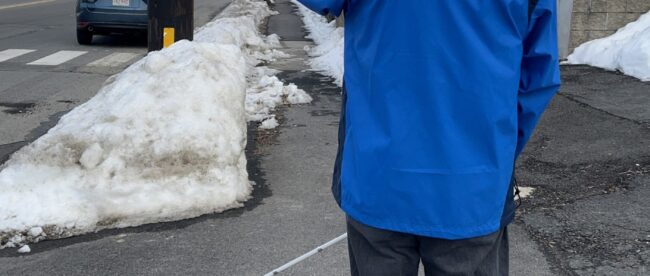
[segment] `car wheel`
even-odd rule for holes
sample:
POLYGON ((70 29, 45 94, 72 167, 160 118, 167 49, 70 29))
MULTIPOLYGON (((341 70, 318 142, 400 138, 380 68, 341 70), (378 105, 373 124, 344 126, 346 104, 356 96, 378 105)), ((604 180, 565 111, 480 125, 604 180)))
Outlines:
POLYGON ((77 40, 79 44, 84 45, 90 45, 92 41, 93 34, 91 32, 84 30, 77 30, 76 36, 77 34, 77 40))

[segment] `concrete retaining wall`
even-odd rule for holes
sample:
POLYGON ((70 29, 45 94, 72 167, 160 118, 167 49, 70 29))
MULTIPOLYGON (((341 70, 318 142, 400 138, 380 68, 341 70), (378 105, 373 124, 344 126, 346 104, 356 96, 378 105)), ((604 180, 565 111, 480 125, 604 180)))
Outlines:
POLYGON ((643 14, 650 11, 650 0, 573 0, 573 11, 571 23, 571 30, 569 47, 570 51, 581 44, 587 41, 611 35, 620 28, 631 22, 635 21, 643 14))

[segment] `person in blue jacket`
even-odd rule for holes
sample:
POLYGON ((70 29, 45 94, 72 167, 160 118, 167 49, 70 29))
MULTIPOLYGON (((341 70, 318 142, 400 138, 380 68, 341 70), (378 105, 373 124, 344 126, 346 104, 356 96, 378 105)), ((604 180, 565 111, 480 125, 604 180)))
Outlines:
POLYGON ((514 165, 548 103, 559 88, 560 81, 557 49, 556 0, 298 0, 321 15, 331 14, 337 16, 345 12, 344 94, 339 137, 339 152, 334 170, 333 195, 348 217, 348 239, 352 275, 416 275, 421 260, 427 275, 508 275, 508 253, 507 226, 514 217, 513 191, 514 165))

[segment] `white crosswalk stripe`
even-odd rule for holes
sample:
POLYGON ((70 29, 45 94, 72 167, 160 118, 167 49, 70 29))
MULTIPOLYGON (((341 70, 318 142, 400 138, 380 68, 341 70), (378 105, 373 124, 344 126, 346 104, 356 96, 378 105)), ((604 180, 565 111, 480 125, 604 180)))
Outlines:
POLYGON ((2 62, 21 56, 35 51, 36 50, 26 49, 6 49, 8 50, 1 51, 0 54, 0 62, 2 62))
POLYGON ((128 62, 137 56, 139 54, 131 53, 114 53, 95 61, 88 64, 88 66, 95 67, 118 67, 128 62))
MULTIPOLYGON (((62 50, 44 57, 34 61, 27 63, 27 65, 50 66, 55 66, 63 64, 84 55, 89 54, 89 57, 85 58, 85 60, 93 60, 93 56, 101 55, 101 52, 76 51, 66 50, 62 50)), ((85 65, 86 67, 97 68, 119 68, 129 64, 133 60, 143 55, 143 53, 123 52, 115 52, 93 61, 85 65)), ((0 51, 0 63, 14 59, 27 54, 37 52, 37 50, 31 49, 7 49, 0 51)))
POLYGON ((60 51, 55 53, 35 61, 27 64, 30 65, 39 65, 52 66, 59 65, 66 62, 78 57, 87 53, 87 51, 60 51))
POLYGON ((0 6, 0 10, 3 10, 15 8, 30 6, 47 3, 55 2, 57 0, 39 0, 41 1, 36 1, 32 2, 15 4, 10 5, 6 5, 0 6))

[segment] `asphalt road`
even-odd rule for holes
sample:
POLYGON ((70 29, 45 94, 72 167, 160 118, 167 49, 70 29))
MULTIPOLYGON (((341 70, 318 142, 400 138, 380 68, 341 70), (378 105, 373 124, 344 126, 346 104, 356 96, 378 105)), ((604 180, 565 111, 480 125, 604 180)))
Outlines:
MULTIPOLYGON (((137 38, 126 36, 96 36, 91 46, 81 46, 76 43, 74 8, 77 0, 0 0, 0 164, 4 162, 11 153, 42 135, 55 124, 63 114, 92 97, 110 75, 117 73, 146 54, 146 37, 137 38), (79 56, 57 65, 38 65, 36 61, 61 51, 70 51, 79 56), (22 50, 24 54, 6 60, 2 59, 2 53, 11 53, 22 50)), ((231 0, 195 0, 195 28, 204 25, 228 5, 231 0)))

